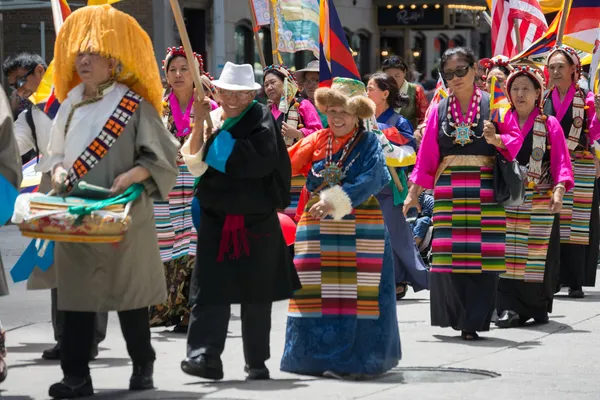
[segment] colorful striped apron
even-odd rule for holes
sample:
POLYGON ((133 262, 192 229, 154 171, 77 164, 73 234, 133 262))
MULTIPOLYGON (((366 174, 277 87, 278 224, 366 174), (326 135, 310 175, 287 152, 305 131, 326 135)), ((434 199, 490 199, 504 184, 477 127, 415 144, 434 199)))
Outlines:
POLYGON ((296 291, 289 304, 289 315, 295 317, 314 318, 332 316, 355 316, 359 319, 379 319, 379 305, 378 300, 385 241, 384 237, 385 231, 382 214, 379 204, 373 196, 354 209, 353 213, 338 221, 331 219, 315 220, 307 211, 320 199, 316 195, 307 204, 297 228, 294 263, 303 288, 296 291))
POLYGON ((506 273, 500 276, 503 278, 521 280, 526 282, 543 283, 549 241, 555 216, 549 212, 551 193, 552 189, 551 185, 538 186, 536 190, 527 187, 525 202, 519 207, 505 207, 506 213, 506 273))
POLYGON ((575 184, 574 188, 570 191, 564 194, 563 201, 563 205, 560 216, 560 225, 561 243, 566 244, 589 245, 589 227, 590 223, 596 172, 593 155, 588 153, 578 152, 572 158, 574 172, 575 184))
POLYGON ((440 175, 434 190, 435 201, 433 218, 434 226, 434 239, 432 245, 433 259, 431 272, 460 273, 505 273, 505 247, 506 219, 504 207, 495 201, 493 187, 493 171, 491 167, 483 166, 448 166, 440 175))
POLYGON ((291 185, 290 196, 291 200, 290 205, 283 210, 284 214, 295 220, 296 215, 300 197, 302 190, 305 185, 306 181, 306 177, 302 175, 298 175, 291 178, 291 185))

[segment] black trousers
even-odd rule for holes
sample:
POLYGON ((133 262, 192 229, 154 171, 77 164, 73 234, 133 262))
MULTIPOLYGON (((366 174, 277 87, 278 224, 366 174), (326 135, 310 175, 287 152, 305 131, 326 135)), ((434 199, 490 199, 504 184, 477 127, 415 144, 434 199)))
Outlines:
MULTIPOLYGON (((61 345, 64 327, 64 311, 59 311, 57 308, 57 288, 51 290, 51 315, 54 334, 54 338, 59 346, 61 345)), ((108 313, 105 312, 101 313, 96 313, 94 324, 95 326, 95 330, 94 345, 96 346, 105 339, 108 320, 108 313)))
MULTIPOLYGON (((230 305, 197 305, 193 306, 190 317, 187 342, 187 356, 192 359, 204 354, 210 357, 219 358, 224 350, 230 316, 230 305)), ((272 303, 263 303, 259 304, 241 304, 242 336, 245 361, 249 367, 262 367, 265 361, 270 358, 270 339, 272 303)))
MULTIPOLYGON (((85 377, 89 376, 89 355, 94 342, 94 324, 96 313, 90 312, 83 312, 65 311, 63 338, 61 348, 61 366, 65 376, 85 377)), ((127 347, 128 352, 134 364, 143 364, 155 361, 155 353, 150 341, 151 337, 147 308, 118 312, 121 328, 127 347)))

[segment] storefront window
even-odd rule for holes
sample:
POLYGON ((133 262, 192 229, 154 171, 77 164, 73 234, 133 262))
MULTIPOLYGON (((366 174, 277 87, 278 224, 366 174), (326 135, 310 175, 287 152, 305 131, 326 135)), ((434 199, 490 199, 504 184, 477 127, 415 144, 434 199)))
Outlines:
POLYGON ((254 60, 254 44, 252 31, 248 25, 241 23, 236 26, 234 33, 235 53, 235 62, 238 64, 253 64, 254 60))

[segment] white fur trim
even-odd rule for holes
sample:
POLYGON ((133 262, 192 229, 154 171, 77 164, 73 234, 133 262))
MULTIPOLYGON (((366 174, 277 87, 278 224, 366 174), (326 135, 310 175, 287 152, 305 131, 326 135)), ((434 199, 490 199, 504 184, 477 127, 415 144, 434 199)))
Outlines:
POLYGON ((345 216, 351 213, 353 208, 352 209, 351 199, 339 185, 337 185, 321 191, 320 195, 320 199, 330 204, 334 207, 332 212, 329 214, 336 220, 341 220, 345 216))
POLYGON ((188 139, 181 148, 180 152, 188 168, 190 173, 195 177, 201 176, 205 173, 208 168, 208 164, 203 161, 203 157, 205 150, 205 145, 195 154, 190 154, 190 139, 188 139))

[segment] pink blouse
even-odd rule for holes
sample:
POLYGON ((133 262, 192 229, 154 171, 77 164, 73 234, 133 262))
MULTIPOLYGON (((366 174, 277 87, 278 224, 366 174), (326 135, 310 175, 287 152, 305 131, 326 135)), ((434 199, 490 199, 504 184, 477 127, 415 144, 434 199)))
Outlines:
MULTIPOLYGON (((588 139, 592 142, 600 139, 600 121, 597 120, 594 103, 594 93, 590 91, 585 100, 585 104, 588 108, 587 112, 588 128, 588 139)), ((551 98, 554 109, 556 113, 556 120, 561 121, 565 115, 570 105, 573 101, 576 90, 575 85, 572 85, 562 102, 560 100, 559 90, 553 89, 551 98)))
MULTIPOLYGON (((300 101, 300 104, 298 108, 298 112, 302 119, 304 126, 303 128, 299 129, 305 137, 319 130, 323 129, 322 123, 318 113, 316 109, 312 103, 308 100, 300 101)), ((271 111, 276 121, 282 113, 278 108, 278 104, 273 103, 270 107, 271 111)))
MULTIPOLYGON (((435 177, 440 161, 440 156, 438 140, 439 131, 438 120, 438 107, 434 107, 431 111, 428 119, 422 141, 418 152, 417 159, 414 170, 412 171, 410 180, 414 183, 422 187, 429 189, 433 189, 435 181, 435 177)), ((519 126, 511 114, 507 112, 504 122, 497 124, 499 133, 502 141, 506 149, 497 148, 508 160, 514 160, 522 145, 523 139, 520 133, 519 126)))
MULTIPOLYGON (((548 116, 546 123, 548 133, 547 137, 550 148, 550 171, 555 184, 563 182, 565 186, 565 190, 568 191, 574 187, 574 180, 573 169, 570 155, 562 127, 558 121, 554 116, 548 116)), ((524 140, 534 126, 535 118, 540 114, 540 110, 536 108, 529 116, 521 130, 524 140)), ((508 111, 513 114, 514 119, 518 121, 518 117, 516 111, 508 111)))

